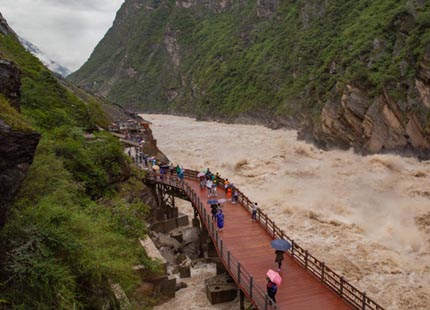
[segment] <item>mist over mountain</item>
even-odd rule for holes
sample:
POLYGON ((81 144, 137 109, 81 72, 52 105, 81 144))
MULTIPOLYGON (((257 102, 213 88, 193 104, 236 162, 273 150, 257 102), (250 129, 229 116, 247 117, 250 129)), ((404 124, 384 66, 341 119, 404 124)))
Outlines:
POLYGON ((300 138, 312 140, 323 148, 338 147, 371 153, 400 150, 428 157, 430 146, 430 3, 420 0, 302 0, 294 1, 264 0, 192 0, 172 1, 126 0, 118 12, 113 25, 87 61, 70 79, 82 87, 129 108, 145 112, 160 112, 194 116, 200 119, 214 119, 228 122, 259 123, 275 128, 292 127, 298 129, 300 138))
POLYGON ((35 45, 27 40, 21 37, 18 37, 20 42, 26 49, 28 51, 38 58, 47 68, 56 73, 64 77, 67 77, 71 72, 71 71, 63 66, 52 60, 42 51, 35 45))

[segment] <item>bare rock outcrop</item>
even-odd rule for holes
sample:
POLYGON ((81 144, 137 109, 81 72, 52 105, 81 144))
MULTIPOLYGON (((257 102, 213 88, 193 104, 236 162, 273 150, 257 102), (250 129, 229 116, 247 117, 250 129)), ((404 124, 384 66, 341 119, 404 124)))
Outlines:
POLYGON ((430 91, 430 84, 423 80, 416 80, 416 84, 410 86, 409 94, 406 100, 395 99, 384 89, 379 97, 373 98, 369 97, 364 90, 352 85, 347 85, 341 95, 339 101, 327 101, 322 110, 319 125, 314 128, 314 134, 316 138, 322 145, 356 149, 365 153, 373 153, 397 150, 403 151, 408 150, 413 150, 426 158, 430 153, 430 136, 428 132, 428 126, 426 116, 430 111, 429 97, 430 91))
POLYGON ((208 8, 216 12, 222 12, 229 8, 235 1, 231 0, 180 0, 176 1, 176 8, 189 9, 198 6, 203 6, 208 8))
POLYGON ((0 12, 0 33, 4 35, 12 35, 16 37, 16 35, 14 31, 10 28, 7 22, 1 14, 0 12))
MULTIPOLYGON (((2 119, 2 115, 0 112, 0 229, 4 226, 8 209, 11 201, 22 183, 33 160, 34 154, 40 138, 40 134, 35 132, 20 130, 13 128, 2 119)), ((10 61, 0 60, 0 93, 4 95, 13 105, 16 110, 19 110, 20 89, 21 85, 19 71, 16 65, 10 61)), ((8 113, 3 111, 2 113, 8 113)))
POLYGON ((5 97, 9 99, 9 101, 15 109, 19 111, 20 107, 19 102, 21 89, 21 85, 20 78, 21 74, 19 69, 13 62, 4 59, 0 59, 0 91, 5 97))
POLYGON ((257 16, 260 17, 264 18, 271 17, 277 10, 280 4, 280 0, 257 0, 257 16))

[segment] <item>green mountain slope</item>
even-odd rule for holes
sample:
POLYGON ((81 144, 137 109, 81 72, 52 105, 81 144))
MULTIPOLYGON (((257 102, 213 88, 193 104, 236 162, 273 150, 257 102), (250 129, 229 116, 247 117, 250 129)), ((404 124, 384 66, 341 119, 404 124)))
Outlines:
MULTIPOLYGON (((6 95, 0 94, 0 129, 8 128, 0 133, 0 158, 1 162, 0 177, 3 183, 10 175, 4 175, 3 161, 21 156, 26 146, 17 144, 15 149, 5 150, 8 134, 17 136, 35 129, 42 135, 33 161, 29 159, 26 164, 33 162, 21 187, 10 206, 5 226, 0 228, 0 308, 5 309, 113 309, 117 307, 109 282, 120 284, 131 297, 140 281, 131 267, 143 264, 148 272, 157 272, 159 265, 147 257, 137 240, 147 234, 145 220, 149 209, 135 194, 144 190, 138 171, 132 170, 119 142, 109 134, 96 129, 108 125, 107 117, 96 98, 84 93, 77 95, 62 83, 32 55, 25 51, 0 15, 0 59, 6 63, 14 62, 21 72, 21 95, 18 101, 22 114, 18 112, 6 95), (92 138, 87 137, 92 132, 92 138)), ((140 303, 139 308, 143 308, 151 302, 140 303)), ((32 157, 33 153, 27 153, 25 157, 32 157)))
POLYGON ((309 137, 323 146, 337 145, 375 152, 391 149, 409 149, 426 153, 430 147, 429 132, 429 76, 428 65, 430 57, 430 4, 424 1, 402 0, 313 0, 281 1, 277 0, 217 1, 167 1, 127 0, 118 13, 114 24, 83 67, 70 76, 71 80, 90 90, 124 106, 144 111, 186 114, 199 117, 243 122, 256 121, 273 127, 292 126, 299 129, 301 137, 309 137))

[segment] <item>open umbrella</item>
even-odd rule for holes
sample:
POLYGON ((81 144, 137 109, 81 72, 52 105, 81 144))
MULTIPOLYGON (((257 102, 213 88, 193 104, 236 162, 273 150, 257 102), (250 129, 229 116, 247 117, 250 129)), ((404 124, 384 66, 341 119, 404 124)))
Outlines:
POLYGON ((278 273, 271 269, 269 269, 266 274, 270 281, 278 285, 281 285, 282 281, 282 277, 278 273))
POLYGON ((160 169, 161 168, 157 165, 153 165, 152 168, 155 172, 156 171, 160 169))
POLYGON ((276 239, 272 241, 271 240, 271 244, 272 248, 273 248, 280 251, 287 251, 291 248, 291 244, 287 241, 283 239, 276 239))
POLYGON ((211 199, 207 201, 209 205, 210 204, 216 204, 220 203, 220 204, 228 202, 228 200, 224 198, 220 198, 222 199, 211 199))
POLYGON ((203 172, 199 172, 197 175, 198 178, 205 176, 205 173, 203 172))

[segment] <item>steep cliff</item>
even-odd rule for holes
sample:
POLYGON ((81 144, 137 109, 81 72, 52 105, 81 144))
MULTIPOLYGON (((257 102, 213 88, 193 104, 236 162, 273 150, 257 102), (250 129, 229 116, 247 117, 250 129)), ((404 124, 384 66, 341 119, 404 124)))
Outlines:
POLYGON ((109 124, 109 117, 103 110, 100 100, 54 75, 36 58, 26 51, 0 14, 0 287, 0 303, 2 309, 118 309, 110 283, 119 284, 130 297, 131 304, 137 309, 149 308, 156 299, 136 298, 134 294, 141 280, 133 270, 136 265, 144 266, 145 272, 157 274, 159 266, 157 262, 153 262, 139 246, 138 240, 145 237, 147 230, 145 221, 150 208, 144 202, 150 202, 149 190, 143 185, 141 172, 132 167, 119 141, 102 128, 109 124))
POLYGON ((326 147, 334 146, 351 147, 367 152, 401 149, 409 149, 425 154, 429 148, 429 116, 428 97, 430 90, 428 78, 428 51, 430 47, 430 3, 420 0, 306 0, 290 1, 268 0, 231 1, 227 0, 185 0, 171 1, 127 0, 118 12, 114 24, 96 48, 86 64, 70 77, 76 83, 127 107, 149 112, 162 112, 192 115, 198 117, 240 122, 258 122, 272 127, 289 126, 299 129, 301 138, 309 138, 326 147))

